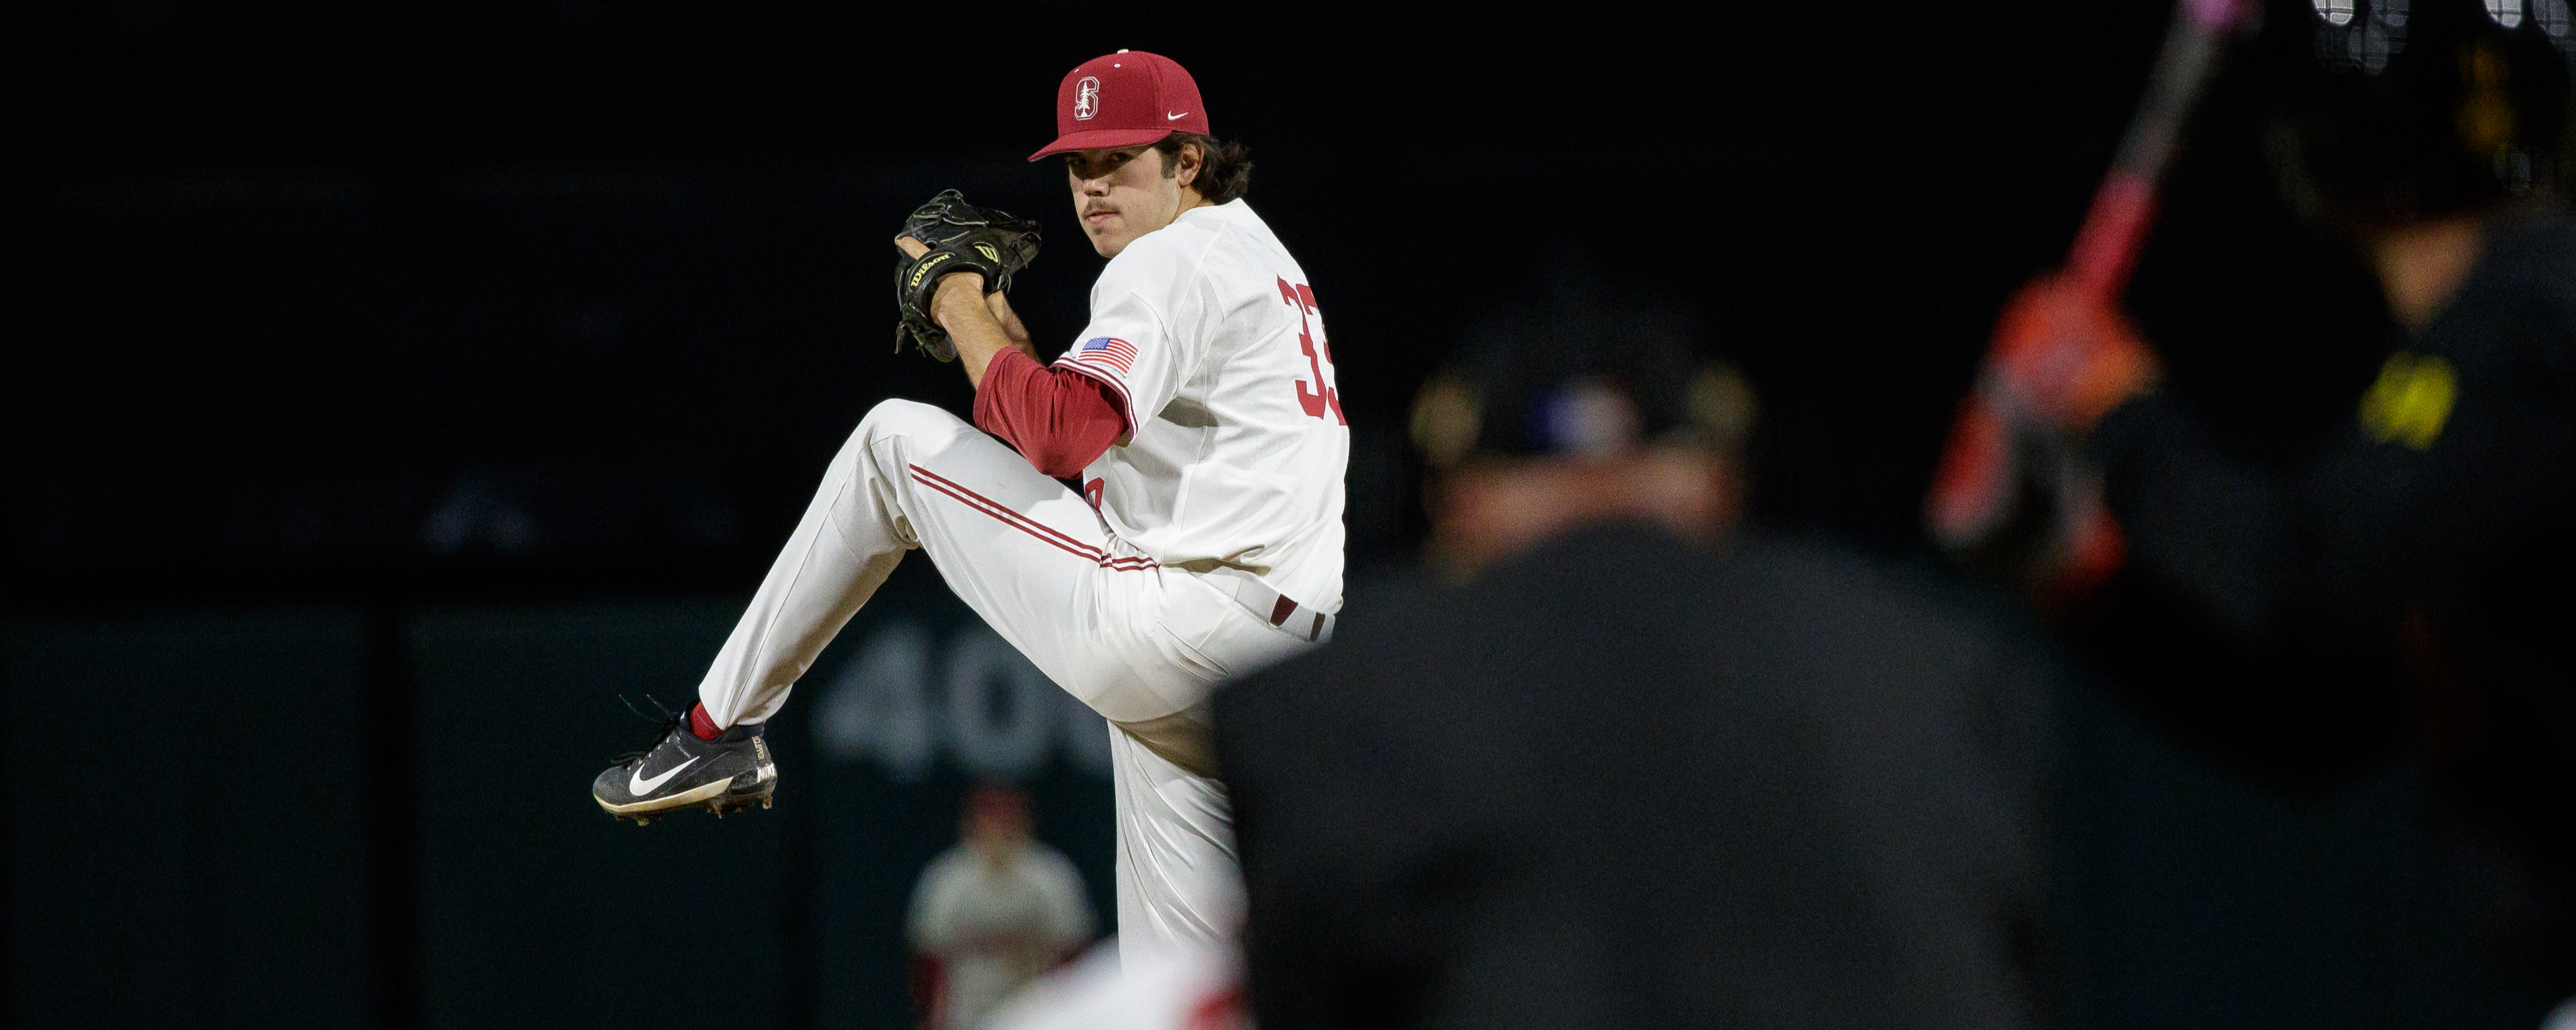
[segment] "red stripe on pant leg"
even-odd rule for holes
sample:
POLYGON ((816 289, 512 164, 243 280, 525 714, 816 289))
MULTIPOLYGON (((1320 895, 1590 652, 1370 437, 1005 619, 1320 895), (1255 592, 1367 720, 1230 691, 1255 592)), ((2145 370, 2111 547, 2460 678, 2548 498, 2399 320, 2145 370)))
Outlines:
POLYGON ((1022 531, 1041 541, 1075 556, 1099 563, 1106 563, 1097 551, 1086 552, 1052 538, 1038 534, 1015 522, 1000 518, 969 499, 955 494, 936 483, 917 479, 922 484, 960 501, 972 509, 994 517, 1005 525, 1022 531))
POLYGON ((954 496, 960 493, 987 507, 988 512, 1041 532, 1069 544, 1099 553, 1096 548, 1025 516, 1007 506, 979 494, 967 487, 916 464, 907 466, 918 476, 925 476, 941 485, 954 496))
POLYGON ((952 483, 927 474, 914 476, 915 482, 941 492, 981 512, 1054 544, 1096 559, 1105 557, 1100 550, 1028 519, 1011 510, 952 483))
POLYGON ((1135 557, 1112 558, 1099 550, 1078 542, 1066 543, 1059 532, 1051 536, 1032 531, 1027 520, 1005 508, 997 508, 989 501, 960 488, 954 489, 933 477, 915 476, 916 482, 955 499, 975 510, 1076 556, 1094 561, 1098 566, 1118 571, 1140 571, 1160 566, 1151 559, 1135 557))
POLYGON ((1033 519, 919 465, 908 465, 917 481, 938 489, 987 513, 1028 531, 1032 531, 1088 553, 1103 566, 1124 571, 1133 571, 1160 566, 1153 559, 1137 557, 1113 558, 1103 551, 1033 519))

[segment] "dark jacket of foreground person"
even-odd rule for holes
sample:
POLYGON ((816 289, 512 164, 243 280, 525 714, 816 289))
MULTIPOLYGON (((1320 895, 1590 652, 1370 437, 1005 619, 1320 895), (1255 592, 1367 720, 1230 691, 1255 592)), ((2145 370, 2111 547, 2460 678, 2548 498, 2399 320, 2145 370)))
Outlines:
POLYGON ((2028 958, 2036 919, 2041 668, 2013 639, 1852 556, 1823 547, 1746 538, 1721 553, 1636 524, 1578 529, 1454 588, 1418 579, 1355 595, 1333 646, 1247 679, 1217 697, 1219 754, 1232 790, 1251 905, 1246 935, 1252 1008, 1264 1030, 1316 1027, 2021 1027, 2033 1024, 2028 958))

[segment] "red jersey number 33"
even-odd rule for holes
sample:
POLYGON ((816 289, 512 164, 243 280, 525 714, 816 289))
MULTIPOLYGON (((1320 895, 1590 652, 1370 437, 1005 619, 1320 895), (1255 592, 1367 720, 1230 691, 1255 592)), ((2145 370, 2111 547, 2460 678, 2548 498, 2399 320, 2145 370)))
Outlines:
POLYGON ((1313 290, 1306 284, 1292 284, 1282 278, 1276 281, 1283 302, 1295 310, 1299 319, 1299 340, 1302 353, 1309 359, 1313 380, 1298 379, 1294 384, 1300 406, 1307 415, 1321 419, 1329 415, 1339 424, 1348 425, 1327 369, 1332 361, 1328 342, 1320 332, 1317 322, 1319 311, 1313 290))

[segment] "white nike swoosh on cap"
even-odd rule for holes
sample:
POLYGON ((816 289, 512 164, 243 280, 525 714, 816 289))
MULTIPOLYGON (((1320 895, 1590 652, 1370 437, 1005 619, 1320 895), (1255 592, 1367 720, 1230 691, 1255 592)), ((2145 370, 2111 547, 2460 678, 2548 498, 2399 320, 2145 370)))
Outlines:
POLYGON ((1184 112, 1175 114, 1167 114, 1167 120, 1177 120, 1187 116, 1190 112, 1184 112))
POLYGON ((658 775, 648 779, 643 776, 641 762, 630 778, 630 795, 640 797, 658 788, 682 771, 692 765, 703 756, 693 756, 686 761, 658 775))

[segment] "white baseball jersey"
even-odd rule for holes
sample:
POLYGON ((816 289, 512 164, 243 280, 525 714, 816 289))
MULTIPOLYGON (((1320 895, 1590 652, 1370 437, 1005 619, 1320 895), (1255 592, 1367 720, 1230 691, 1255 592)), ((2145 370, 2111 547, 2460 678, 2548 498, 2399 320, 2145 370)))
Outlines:
POLYGON ((1093 927, 1079 872, 1058 850, 1031 840, 1005 863, 997 863, 961 844, 939 855, 921 874, 912 897, 908 931, 915 947, 939 960, 943 976, 939 1000, 930 1023, 938 1030, 961 1030, 982 1025, 986 1016, 1014 991, 1052 968, 1068 950, 1088 942, 1093 927))
POLYGON ((1349 443, 1322 320, 1304 273, 1264 222, 1241 199, 1184 212, 1171 225, 1138 238, 1109 262, 1092 291, 1090 321, 1079 340, 1056 363, 1106 383, 1125 402, 1133 429, 1129 442, 1112 447, 1084 471, 1085 492, 1117 535, 1166 567, 1230 566, 1250 572, 1275 591, 1325 613, 1338 612, 1342 599, 1344 482, 1349 443))
MULTIPOLYGON (((1344 474, 1349 442, 1319 313, 1302 270, 1242 201, 1185 212, 1171 225, 1140 237, 1108 264, 1093 290, 1091 327, 1058 364, 1106 384, 1126 402, 1133 433, 1088 467, 1079 498, 1006 446, 942 409, 901 400, 877 404, 830 463, 810 505, 700 685, 700 700, 718 725, 763 721, 782 706, 794 682, 911 549, 926 551, 958 598, 1052 679, 1108 719, 1132 725, 1193 710, 1220 681, 1320 644, 1342 602, 1344 474), (1247 600, 1245 573, 1279 596, 1247 600), (1292 601, 1317 611, 1311 622, 1298 617, 1292 601)), ((1125 955, 1183 952, 1227 939, 1244 908, 1223 784, 1171 762, 1122 729, 1109 729, 1118 820, 1118 913, 1125 955)))

